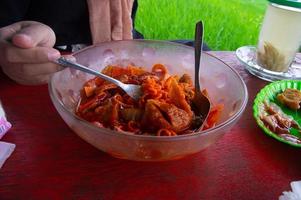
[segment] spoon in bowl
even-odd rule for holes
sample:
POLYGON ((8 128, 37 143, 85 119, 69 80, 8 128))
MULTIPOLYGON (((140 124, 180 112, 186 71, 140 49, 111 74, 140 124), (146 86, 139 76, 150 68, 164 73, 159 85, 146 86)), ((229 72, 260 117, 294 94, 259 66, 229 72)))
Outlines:
POLYGON ((141 86, 132 84, 127 84, 123 83, 120 81, 111 77, 96 71, 92 69, 75 62, 70 61, 63 57, 59 57, 61 58, 57 59, 56 63, 62 66, 67 67, 73 68, 90 74, 95 75, 118 86, 132 98, 137 101, 141 96, 142 95, 141 86))
POLYGON ((192 108, 195 114, 194 125, 193 125, 196 131, 201 130, 202 130, 204 126, 210 110, 211 105, 209 99, 201 92, 199 78, 199 74, 200 64, 201 54, 203 43, 203 35, 204 29, 202 21, 201 21, 196 24, 195 33, 195 93, 194 97, 192 101, 192 108))

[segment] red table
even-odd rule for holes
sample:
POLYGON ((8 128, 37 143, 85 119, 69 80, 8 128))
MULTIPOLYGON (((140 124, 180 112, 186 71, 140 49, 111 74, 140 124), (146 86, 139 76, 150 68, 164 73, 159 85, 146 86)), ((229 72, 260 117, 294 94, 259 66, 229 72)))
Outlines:
POLYGON ((260 200, 277 199, 282 191, 290 190, 290 181, 301 180, 301 149, 294 148, 279 142, 265 135, 256 124, 252 116, 252 106, 255 94, 268 83, 258 79, 246 72, 236 59, 234 52, 210 52, 238 70, 247 85, 250 98, 246 109, 242 117, 232 130, 215 144, 197 154, 175 161, 151 163, 122 160, 114 158, 98 150, 82 140, 71 131, 56 112, 49 98, 47 86, 21 86, 9 80, 1 73, 0 78, 0 98, 7 113, 7 117, 14 126, 2 140, 16 144, 16 149, 0 171, 0 199, 123 199, 218 199, 253 199, 260 200))

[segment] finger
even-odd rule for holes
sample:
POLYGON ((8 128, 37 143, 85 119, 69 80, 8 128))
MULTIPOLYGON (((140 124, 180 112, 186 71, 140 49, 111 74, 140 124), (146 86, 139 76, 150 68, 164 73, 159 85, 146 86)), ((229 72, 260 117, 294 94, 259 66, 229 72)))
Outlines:
POLYGON ((23 48, 31 48, 37 46, 52 47, 55 43, 55 34, 53 30, 49 27, 43 24, 38 23, 40 24, 33 24, 26 26, 22 27, 12 38, 12 43, 18 47, 23 48))
MULTIPOLYGON (((31 64, 11 64, 10 67, 6 67, 9 68, 6 70, 8 74, 17 74, 15 75, 22 77, 20 76, 27 77, 36 76, 50 74, 57 72, 65 68, 55 63, 49 62, 45 63, 31 64)), ((72 56, 65 56, 68 60, 75 61, 77 60, 72 56)))
POLYGON ((11 39, 13 35, 17 33, 17 31, 21 29, 21 23, 14 23, 14 24, 4 27, 3 26, 0 30, 0 40, 6 40, 6 41, 11 39))
POLYGON ((30 26, 32 24, 37 24, 40 22, 30 21, 20 21, 22 22, 17 22, 7 26, 0 28, 0 40, 11 40, 13 35, 14 35, 18 32, 24 27, 30 26))
POLYGON ((11 29, 6 27, 2 28, 0 30, 0 41, 11 41, 12 36, 16 33, 11 29))
POLYGON ((25 34, 17 34, 13 35, 11 40, 10 42, 17 47, 22 48, 31 48, 36 46, 36 45, 33 41, 31 37, 25 34))
POLYGON ((59 51, 53 48, 45 47, 36 47, 28 49, 24 49, 16 47, 6 42, 0 42, 0 49, 1 57, 5 57, 3 59, 10 63, 43 63, 56 60, 57 59, 61 56, 59 51))
POLYGON ((23 64, 20 70, 23 75, 26 76, 30 77, 34 76, 45 75, 54 73, 63 69, 61 66, 54 63, 48 62, 49 63, 33 64, 23 64))
POLYGON ((3 72, 9 77, 13 80, 19 83, 28 85, 29 84, 35 84, 42 83, 45 78, 61 69, 61 67, 52 63, 46 63, 42 64, 23 64, 25 65, 17 64, 10 64, 9 66, 5 67, 2 68, 3 72))
MULTIPOLYGON (((21 84, 26 85, 34 85, 46 83, 49 81, 51 76, 58 71, 65 69, 65 67, 62 67, 53 63, 46 63, 42 64, 25 64, 22 66, 22 70, 18 70, 20 71, 18 77, 14 80, 21 84)), ((64 55, 66 56, 63 56, 69 60, 76 62, 76 58, 71 55, 64 55)))

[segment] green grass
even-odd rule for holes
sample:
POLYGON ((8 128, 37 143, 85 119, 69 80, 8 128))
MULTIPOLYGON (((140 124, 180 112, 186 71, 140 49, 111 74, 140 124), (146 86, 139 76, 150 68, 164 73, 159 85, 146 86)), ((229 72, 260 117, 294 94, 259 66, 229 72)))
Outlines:
POLYGON ((162 40, 185 39, 193 39, 195 24, 198 20, 203 20, 205 27, 205 41, 212 50, 234 50, 241 46, 248 45, 256 45, 259 31, 267 3, 267 0, 139 0, 139 6, 136 19, 136 29, 143 33, 146 39, 158 39, 162 40))

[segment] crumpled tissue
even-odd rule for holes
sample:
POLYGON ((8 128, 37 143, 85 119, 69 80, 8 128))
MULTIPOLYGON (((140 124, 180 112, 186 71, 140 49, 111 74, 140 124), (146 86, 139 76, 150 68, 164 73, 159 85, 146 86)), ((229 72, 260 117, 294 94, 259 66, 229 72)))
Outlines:
POLYGON ((8 159, 14 150, 16 145, 11 143, 4 142, 0 142, 0 170, 6 160, 8 159))
MULTIPOLYGON (((0 170, 1 168, 6 160, 7 160, 14 150, 16 145, 14 144, 9 143, 5 142, 0 142, 0 170)), ((7 120, 2 105, 0 100, 0 140, 12 126, 7 120)))
POLYGON ((6 132, 10 129, 12 125, 8 122, 6 118, 5 113, 2 106, 1 101, 0 102, 0 139, 4 136, 6 132))
POLYGON ((282 195, 279 198, 279 200, 301 200, 301 181, 294 181, 290 183, 292 190, 293 191, 284 191, 282 195))

